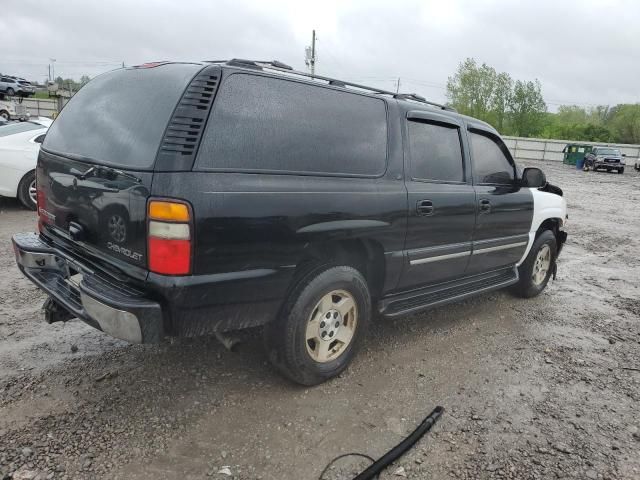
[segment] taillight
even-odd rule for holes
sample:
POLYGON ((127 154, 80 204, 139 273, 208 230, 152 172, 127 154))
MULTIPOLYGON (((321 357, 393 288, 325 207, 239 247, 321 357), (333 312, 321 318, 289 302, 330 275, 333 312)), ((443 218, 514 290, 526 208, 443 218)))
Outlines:
POLYGON ((37 225, 39 232, 42 232, 45 223, 49 223, 49 219, 46 215, 45 192, 36 184, 36 196, 37 216, 38 220, 37 225))
POLYGON ((150 271, 161 274, 174 275, 185 275, 191 273, 191 213, 187 204, 175 201, 153 200, 148 203, 148 266, 150 271))

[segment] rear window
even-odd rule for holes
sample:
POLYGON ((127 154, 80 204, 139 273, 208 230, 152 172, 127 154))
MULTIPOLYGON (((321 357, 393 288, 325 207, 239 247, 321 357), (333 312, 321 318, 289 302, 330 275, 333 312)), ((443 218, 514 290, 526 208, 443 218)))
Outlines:
POLYGON ((38 130, 43 128, 42 125, 29 122, 22 122, 20 123, 11 123, 4 125, 0 125, 0 137, 21 133, 33 130, 38 130))
POLYGON ((175 108, 190 80, 203 66, 193 64, 170 64, 152 68, 126 69, 107 73, 97 77, 86 85, 70 100, 51 127, 43 144, 43 148, 54 153, 77 155, 96 163, 136 170, 146 170, 152 167, 166 127, 175 108))
POLYGON ((226 79, 218 93, 198 154, 197 167, 201 169, 228 170, 237 171, 359 176, 380 176, 386 170, 387 144, 386 107, 383 100, 287 80, 246 74, 233 74, 226 79))

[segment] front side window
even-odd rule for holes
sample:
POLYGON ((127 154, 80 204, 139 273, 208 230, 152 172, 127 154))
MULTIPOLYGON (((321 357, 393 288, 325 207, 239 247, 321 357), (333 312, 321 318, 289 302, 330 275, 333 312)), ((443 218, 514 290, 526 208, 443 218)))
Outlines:
POLYGON ((448 182, 464 182, 463 158, 458 127, 439 124, 414 121, 410 121, 408 125, 410 155, 411 161, 411 174, 414 179, 448 182))
POLYGON ((361 176, 380 176, 386 171, 387 145, 386 103, 380 99, 283 79, 247 74, 232 74, 224 81, 217 96, 198 154, 196 167, 205 170, 216 170, 302 174, 361 176))
POLYGON ((513 165, 503 150, 504 146, 499 145, 495 140, 488 136, 470 131, 469 135, 471 146, 472 157, 474 168, 474 178, 477 184, 513 184, 515 177, 515 170, 513 165))

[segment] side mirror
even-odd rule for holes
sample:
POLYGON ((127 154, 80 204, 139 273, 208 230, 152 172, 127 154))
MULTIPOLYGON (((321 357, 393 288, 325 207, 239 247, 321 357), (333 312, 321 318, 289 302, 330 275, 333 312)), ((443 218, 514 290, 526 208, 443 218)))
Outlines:
POLYGON ((537 188, 544 187, 547 183, 546 177, 542 170, 535 168, 525 168, 522 174, 521 183, 521 187, 533 188, 537 188))

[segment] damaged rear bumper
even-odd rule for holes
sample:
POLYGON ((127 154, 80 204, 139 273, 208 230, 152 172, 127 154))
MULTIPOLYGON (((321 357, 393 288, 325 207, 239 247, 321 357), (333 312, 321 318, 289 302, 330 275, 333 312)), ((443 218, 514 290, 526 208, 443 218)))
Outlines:
POLYGON ((12 241, 18 266, 25 276, 47 293, 74 316, 94 327, 114 337, 134 343, 157 343, 163 338, 163 316, 160 304, 144 297, 141 292, 130 286, 109 279, 84 266, 43 242, 36 233, 22 233, 13 236, 12 241))

